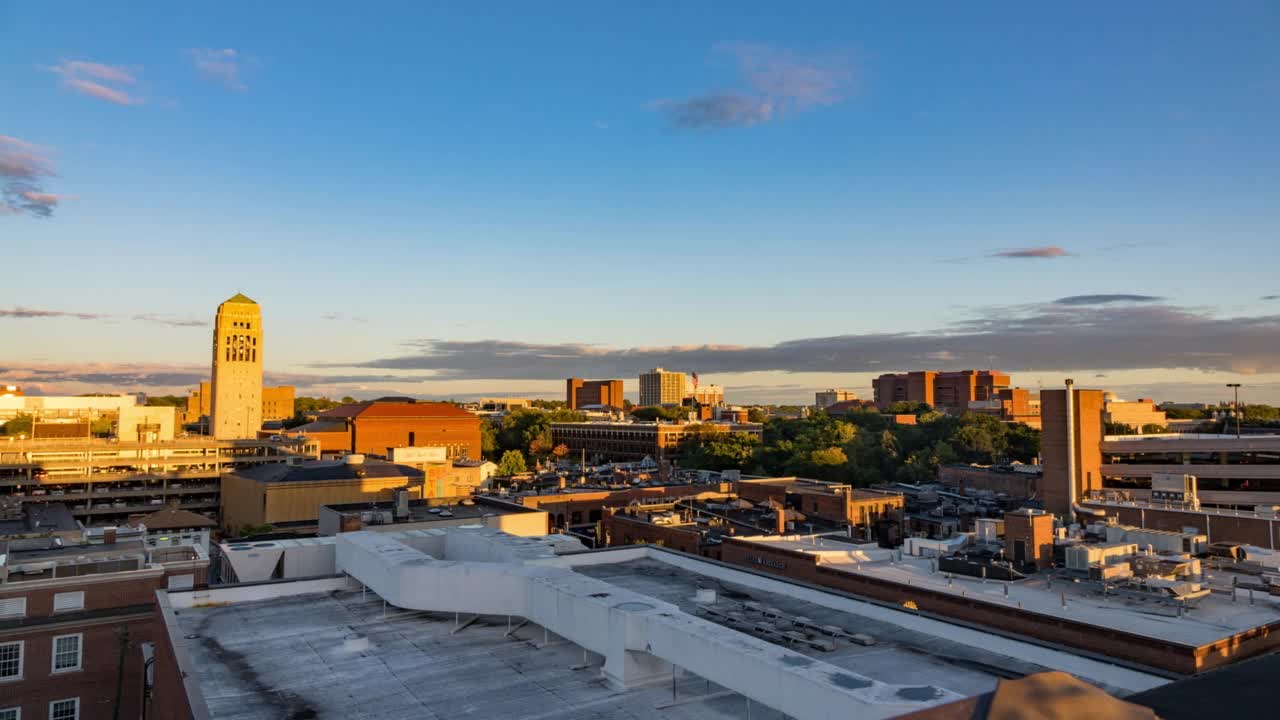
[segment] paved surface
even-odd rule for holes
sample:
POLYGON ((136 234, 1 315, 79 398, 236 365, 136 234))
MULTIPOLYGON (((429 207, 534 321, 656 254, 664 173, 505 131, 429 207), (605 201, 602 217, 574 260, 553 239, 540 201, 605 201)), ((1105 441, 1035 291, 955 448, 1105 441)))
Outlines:
MULTIPOLYGON (((178 611, 177 619, 183 635, 198 635, 191 644, 196 677, 214 718, 221 720, 293 720, 338 718, 396 720, 455 720, 459 718, 510 718, 514 720, 618 720, 720 718, 746 718, 746 699, 694 676, 678 676, 675 705, 670 683, 620 692, 610 687, 600 675, 600 656, 588 655, 586 669, 572 669, 584 663, 582 649, 551 636, 552 645, 538 650, 544 633, 532 624, 518 630, 515 639, 504 638, 507 618, 485 618, 453 634, 455 618, 438 614, 402 612, 392 608, 384 621, 381 601, 371 593, 365 599, 357 592, 292 597, 178 611)), ((782 715, 753 703, 752 719, 779 720, 782 715)))
MULTIPOLYGON (((577 571, 675 604, 691 614, 697 611, 696 592, 699 587, 716 589, 718 597, 717 606, 728 610, 741 611, 740 602, 758 602, 763 606, 776 608, 787 616, 808 618, 816 625, 831 625, 872 636, 877 644, 865 647, 845 640, 837 640, 835 650, 828 652, 798 643, 792 647, 797 651, 883 682, 938 687, 966 696, 992 691, 1000 678, 1014 678, 1048 669, 1038 665, 891 624, 817 605, 797 598, 726 583, 653 560, 643 559, 611 564, 578 567, 577 571)), ((760 617, 748 611, 746 617, 760 617)))

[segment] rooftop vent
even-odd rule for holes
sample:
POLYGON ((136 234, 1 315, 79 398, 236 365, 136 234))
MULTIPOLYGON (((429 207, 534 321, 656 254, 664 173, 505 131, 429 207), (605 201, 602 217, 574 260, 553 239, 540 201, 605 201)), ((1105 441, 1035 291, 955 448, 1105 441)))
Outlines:
POLYGON ((344 457, 345 464, 350 465, 360 465, 364 464, 365 458, 365 454, 349 454, 344 457))

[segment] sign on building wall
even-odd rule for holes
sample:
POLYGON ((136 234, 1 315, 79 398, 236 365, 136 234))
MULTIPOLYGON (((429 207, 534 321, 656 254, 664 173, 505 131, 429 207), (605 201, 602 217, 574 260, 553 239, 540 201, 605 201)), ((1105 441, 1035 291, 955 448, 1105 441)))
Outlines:
POLYGON ((401 447, 389 449, 389 458, 392 462, 401 463, 446 463, 447 455, 446 447, 440 446, 425 446, 423 447, 401 447))

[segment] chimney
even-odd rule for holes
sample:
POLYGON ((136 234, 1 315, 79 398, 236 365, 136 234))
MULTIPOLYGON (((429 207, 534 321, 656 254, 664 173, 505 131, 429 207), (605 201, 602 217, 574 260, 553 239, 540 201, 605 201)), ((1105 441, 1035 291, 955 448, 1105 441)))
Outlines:
POLYGON ((117 538, 117 528, 113 527, 104 528, 103 537, 103 541, 105 545, 115 545, 117 538))

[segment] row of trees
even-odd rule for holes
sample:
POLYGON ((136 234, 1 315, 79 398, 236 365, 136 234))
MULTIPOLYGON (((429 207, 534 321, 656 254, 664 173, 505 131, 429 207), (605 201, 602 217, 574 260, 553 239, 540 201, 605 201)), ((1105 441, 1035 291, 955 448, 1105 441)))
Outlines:
POLYGON ((863 486, 884 481, 920 482, 936 479, 939 465, 961 462, 990 464, 1013 461, 1029 462, 1039 454, 1040 431, 1022 424, 1006 424, 990 416, 973 414, 958 418, 931 411, 920 412, 917 425, 890 425, 885 417, 876 411, 860 411, 838 419, 822 413, 799 419, 770 419, 765 425, 763 441, 749 435, 710 431, 692 433, 685 442, 682 467, 717 470, 734 469, 760 475, 796 475, 863 486))

